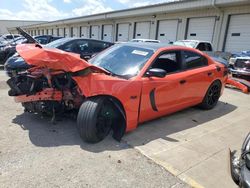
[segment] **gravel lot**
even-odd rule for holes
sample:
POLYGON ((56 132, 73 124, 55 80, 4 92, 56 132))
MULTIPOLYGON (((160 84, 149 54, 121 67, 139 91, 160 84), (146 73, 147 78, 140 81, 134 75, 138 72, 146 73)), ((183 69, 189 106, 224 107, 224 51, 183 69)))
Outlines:
POLYGON ((50 119, 42 118, 37 115, 25 114, 20 104, 16 104, 11 97, 6 96, 8 88, 5 82, 6 78, 4 72, 0 70, 0 109, 2 113, 0 117, 1 126, 0 133, 0 187, 158 187, 189 187, 164 169, 145 157, 136 150, 130 147, 124 142, 119 143, 113 140, 110 136, 101 143, 93 145, 83 143, 79 137, 73 120, 63 119, 55 125, 50 123, 50 119))

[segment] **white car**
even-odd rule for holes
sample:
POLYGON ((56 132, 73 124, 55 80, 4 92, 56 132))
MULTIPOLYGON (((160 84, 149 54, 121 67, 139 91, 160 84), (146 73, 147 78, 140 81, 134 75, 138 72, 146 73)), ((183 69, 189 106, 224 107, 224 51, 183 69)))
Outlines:
POLYGON ((208 41, 191 40, 190 40, 179 40, 175 42, 174 41, 173 45, 176 45, 189 47, 197 49, 201 51, 205 51, 209 52, 213 51, 213 49, 212 44, 208 41))
POLYGON ((160 41, 159 40, 149 39, 133 39, 129 42, 142 42, 155 43, 160 43, 160 41))

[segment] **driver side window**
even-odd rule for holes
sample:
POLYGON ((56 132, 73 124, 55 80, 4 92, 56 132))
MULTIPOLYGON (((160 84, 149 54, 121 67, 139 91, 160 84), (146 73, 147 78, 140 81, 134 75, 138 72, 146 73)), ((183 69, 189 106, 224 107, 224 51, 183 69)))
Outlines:
POLYGON ((179 56, 177 52, 168 52, 161 54, 156 60, 151 67, 152 68, 157 68, 165 70, 167 73, 167 74, 171 73, 178 72, 181 70, 181 60, 180 62, 179 56))

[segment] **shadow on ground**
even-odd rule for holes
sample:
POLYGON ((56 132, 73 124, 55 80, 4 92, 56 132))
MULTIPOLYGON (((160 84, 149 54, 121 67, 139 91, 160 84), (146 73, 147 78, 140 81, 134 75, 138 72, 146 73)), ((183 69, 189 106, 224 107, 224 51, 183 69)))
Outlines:
POLYGON ((37 115, 25 113, 16 116, 11 122, 20 126, 25 130, 28 130, 30 139, 33 144, 40 147, 52 147, 72 145, 79 145, 83 149, 92 152, 100 152, 108 150, 120 150, 129 148, 125 141, 127 141, 134 146, 142 145, 159 138, 172 142, 178 142, 178 140, 170 139, 168 135, 198 126, 209 121, 219 118, 235 110, 236 106, 223 102, 219 102, 217 106, 213 110, 205 111, 195 108, 190 108, 165 117, 142 124, 134 131, 125 135, 122 142, 117 142, 109 135, 106 139, 99 143, 95 144, 87 144, 82 141, 76 129, 76 121, 65 118, 53 125, 48 118, 41 117, 37 115))

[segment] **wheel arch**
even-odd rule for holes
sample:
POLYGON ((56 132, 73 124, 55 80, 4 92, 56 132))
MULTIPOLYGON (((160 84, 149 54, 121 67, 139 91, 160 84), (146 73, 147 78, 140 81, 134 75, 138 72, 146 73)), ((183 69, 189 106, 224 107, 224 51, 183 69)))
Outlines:
POLYGON ((211 85, 215 82, 219 82, 222 87, 222 82, 219 78, 215 78, 217 79, 214 79, 212 83, 209 85, 211 85))
POLYGON ((113 96, 109 95, 97 95, 89 97, 85 98, 88 99, 99 97, 104 97, 111 102, 118 111, 119 112, 121 116, 122 122, 120 122, 115 126, 112 127, 113 133, 113 138, 117 140, 118 141, 120 141, 122 137, 125 133, 126 132, 127 124, 126 120, 127 120, 126 116, 126 112, 124 106, 121 101, 117 98, 113 96))
MULTIPOLYGON (((206 92, 208 91, 208 90, 211 86, 213 84, 216 82, 219 82, 221 87, 221 90, 223 85, 223 84, 221 80, 219 78, 215 78, 208 86, 206 89, 206 92)), ((205 95, 204 94, 204 96, 205 96, 205 95)), ((206 94, 206 93, 205 93, 205 94, 206 94)))

